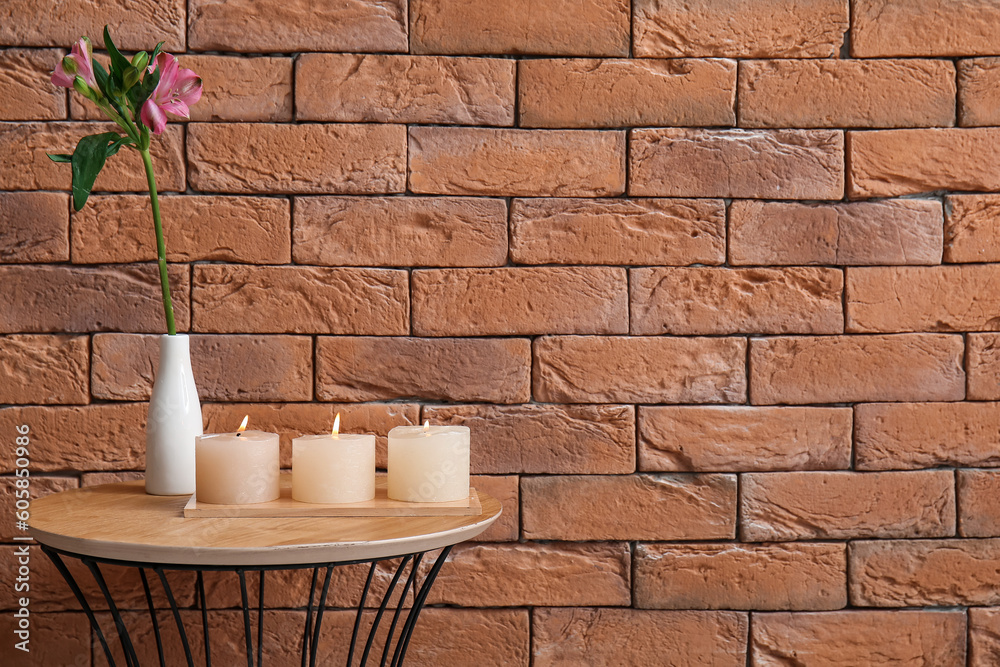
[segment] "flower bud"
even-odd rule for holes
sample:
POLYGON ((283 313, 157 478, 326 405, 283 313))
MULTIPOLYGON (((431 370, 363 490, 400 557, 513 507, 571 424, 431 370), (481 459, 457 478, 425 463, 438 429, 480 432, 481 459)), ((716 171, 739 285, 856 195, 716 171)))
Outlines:
POLYGON ((127 90, 133 87, 140 80, 140 70, 133 66, 129 66, 125 71, 123 77, 124 88, 127 90))
POLYGON ((132 59, 131 63, 136 70, 141 71, 148 65, 149 59, 148 52, 142 51, 135 54, 132 59))
POLYGON ((95 93, 88 85, 82 76, 77 75, 74 80, 73 86, 76 91, 88 99, 95 102, 97 102, 95 93))
POLYGON ((86 54, 88 58, 93 58, 93 47, 91 41, 88 36, 83 36, 81 39, 85 42, 86 46, 86 54))
POLYGON ((62 65, 63 71, 67 74, 71 76, 75 75, 78 71, 78 66, 74 57, 70 55, 66 55, 62 60, 62 65))

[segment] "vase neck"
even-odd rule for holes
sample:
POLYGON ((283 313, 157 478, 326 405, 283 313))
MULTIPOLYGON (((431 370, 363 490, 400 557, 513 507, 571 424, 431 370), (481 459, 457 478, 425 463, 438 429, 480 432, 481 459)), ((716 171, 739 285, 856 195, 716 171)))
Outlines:
POLYGON ((160 343, 160 360, 161 366, 182 363, 190 363, 190 356, 189 337, 185 334, 177 334, 175 335, 161 335, 159 339, 160 343))

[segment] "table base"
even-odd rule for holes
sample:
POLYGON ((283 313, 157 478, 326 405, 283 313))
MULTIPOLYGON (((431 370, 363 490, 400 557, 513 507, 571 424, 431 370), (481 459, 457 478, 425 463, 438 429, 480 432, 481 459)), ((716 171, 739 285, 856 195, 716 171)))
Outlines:
POLYGON ((156 641, 160 667, 166 667, 162 640, 147 571, 151 569, 162 585, 180 636, 188 667, 194 667, 194 659, 176 600, 166 576, 167 570, 196 571, 196 600, 201 609, 206 667, 211 667, 210 636, 203 573, 211 571, 235 572, 239 577, 247 662, 248 667, 262 667, 265 572, 294 569, 313 569, 302 645, 301 666, 315 667, 324 613, 334 567, 364 563, 370 566, 357 611, 347 657, 347 667, 368 665, 378 654, 380 667, 401 667, 416 623, 429 591, 452 547, 444 547, 431 567, 420 582, 420 565, 427 552, 419 552, 392 558, 286 566, 192 566, 156 564, 98 558, 62 551, 42 544, 41 549, 52 561, 71 589, 86 614, 111 667, 116 664, 107 640, 88 601, 62 558, 78 559, 87 567, 104 597, 113 619, 127 667, 140 667, 139 659, 126 626, 104 578, 99 564, 115 565, 136 568, 140 575, 156 641), (363 616, 376 568, 381 561, 401 560, 378 607, 363 646, 359 644, 363 616), (391 615, 391 625, 380 652, 374 644, 379 625, 388 608, 390 598, 409 565, 398 603, 391 615), (259 572, 256 634, 252 628, 246 572, 259 572), (414 597, 410 609, 404 614, 404 604, 411 589, 414 597))

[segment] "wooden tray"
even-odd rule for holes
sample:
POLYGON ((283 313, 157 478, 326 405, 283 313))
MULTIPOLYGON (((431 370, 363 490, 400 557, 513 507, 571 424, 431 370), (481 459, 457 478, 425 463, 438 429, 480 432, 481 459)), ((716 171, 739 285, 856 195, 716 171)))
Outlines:
POLYGON ((387 477, 379 474, 376 478, 376 495, 372 501, 344 504, 317 504, 294 501, 291 496, 291 474, 281 474, 281 498, 273 501, 244 505, 231 505, 199 503, 193 494, 183 510, 183 517, 188 518, 223 517, 234 518, 243 517, 266 518, 299 517, 391 517, 414 516, 474 516, 483 514, 477 491, 470 487, 470 497, 464 500, 438 503, 413 503, 391 500, 387 497, 387 477))

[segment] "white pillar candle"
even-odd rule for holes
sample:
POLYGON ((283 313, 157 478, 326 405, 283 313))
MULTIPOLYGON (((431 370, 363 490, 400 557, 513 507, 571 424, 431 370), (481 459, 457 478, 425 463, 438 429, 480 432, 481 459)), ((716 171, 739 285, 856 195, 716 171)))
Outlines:
POLYGON ((339 419, 338 413, 333 433, 324 435, 308 435, 293 439, 292 480, 292 496, 294 500, 309 503, 352 503, 372 500, 375 496, 375 458, 376 440, 374 435, 342 434, 338 433, 339 419))
POLYGON ((393 428, 388 435, 388 495, 390 499, 411 502, 444 502, 461 500, 469 497, 470 449, 470 429, 464 426, 429 426, 426 422, 424 426, 402 426, 393 428))
POLYGON ((199 502, 215 504, 250 504, 277 500, 280 496, 279 474, 280 470, 279 447, 279 438, 277 434, 251 430, 237 433, 209 434, 196 437, 196 497, 199 502))

